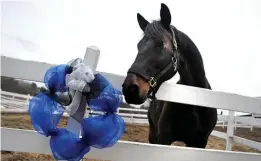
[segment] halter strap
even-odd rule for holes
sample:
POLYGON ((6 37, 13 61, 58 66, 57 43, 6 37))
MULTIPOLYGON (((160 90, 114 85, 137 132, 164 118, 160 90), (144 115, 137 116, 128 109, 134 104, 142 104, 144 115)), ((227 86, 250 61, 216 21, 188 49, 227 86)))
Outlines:
POLYGON ((171 27, 173 45, 175 49, 176 50, 172 52, 174 53, 173 54, 171 62, 161 71, 159 73, 152 77, 150 77, 149 84, 151 88, 154 88, 157 84, 157 80, 159 80, 167 71, 173 67, 175 72, 176 70, 177 72, 177 55, 175 55, 175 51, 177 52, 176 54, 178 54, 179 53, 177 44, 175 36, 175 34, 172 28, 171 27))
POLYGON ((152 77, 150 77, 149 84, 151 88, 149 92, 149 96, 147 97, 152 98, 154 98, 156 93, 155 92, 155 88, 157 85, 157 81, 172 68, 174 68, 175 73, 177 70, 177 66, 178 62, 177 57, 179 53, 179 52, 176 39, 175 37, 175 33, 173 29, 170 27, 172 35, 172 40, 174 48, 172 59, 170 63, 161 71, 159 73, 152 77))
POLYGON ((159 80, 166 72, 173 67, 175 72, 177 69, 177 58, 174 58, 174 55, 172 58, 172 61, 159 73, 155 76, 154 77, 150 77, 149 83, 150 87, 154 88, 157 84, 157 80, 159 80))
POLYGON ((172 37, 173 45, 176 51, 178 51, 178 48, 175 36, 175 34, 174 30, 170 27, 172 33, 172 37))

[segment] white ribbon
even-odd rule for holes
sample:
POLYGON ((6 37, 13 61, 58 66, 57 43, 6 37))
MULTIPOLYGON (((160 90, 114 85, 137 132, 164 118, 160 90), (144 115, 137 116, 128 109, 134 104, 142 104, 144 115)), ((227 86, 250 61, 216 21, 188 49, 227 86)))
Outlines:
POLYGON ((71 64, 72 66, 74 65, 72 73, 66 75, 66 86, 70 88, 70 90, 74 90, 75 93, 73 97, 72 103, 66 108, 67 112, 71 115, 75 114, 80 104, 81 99, 82 95, 82 92, 90 92, 90 86, 87 84, 90 83, 95 79, 93 72, 90 67, 85 65, 81 60, 78 59, 71 64))

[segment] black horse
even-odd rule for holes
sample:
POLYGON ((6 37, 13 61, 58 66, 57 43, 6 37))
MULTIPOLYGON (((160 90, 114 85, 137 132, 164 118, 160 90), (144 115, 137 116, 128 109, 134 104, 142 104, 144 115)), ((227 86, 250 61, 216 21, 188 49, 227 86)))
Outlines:
POLYGON ((210 85, 206 77, 202 58, 200 53, 193 41, 184 33, 171 25, 171 15, 169 9, 165 4, 161 4, 160 17, 162 18, 158 21, 154 21, 150 23, 142 16, 138 12, 137 17, 140 28, 144 31, 144 35, 137 45, 138 50, 138 54, 134 62, 128 71, 127 76, 122 86, 122 91, 124 95, 126 102, 130 104, 142 104, 145 100, 149 99, 151 100, 148 112, 149 128, 149 142, 153 144, 158 144, 169 145, 176 141, 182 141, 189 147, 205 148, 209 137, 217 122, 217 110, 213 108, 200 107, 196 106, 157 100, 155 94, 162 83, 170 79, 178 72, 180 76, 179 84, 203 88, 211 89, 210 85))

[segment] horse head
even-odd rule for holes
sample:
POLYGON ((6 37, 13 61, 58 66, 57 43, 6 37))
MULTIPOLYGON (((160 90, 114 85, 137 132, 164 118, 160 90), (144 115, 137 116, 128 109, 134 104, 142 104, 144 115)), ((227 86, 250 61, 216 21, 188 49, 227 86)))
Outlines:
POLYGON ((122 91, 124 96, 127 103, 132 104, 140 104, 144 103, 147 98, 154 95, 162 83, 172 78, 177 72, 179 61, 179 53, 176 40, 174 28, 171 25, 171 15, 169 9, 166 5, 162 3, 160 11, 160 20, 149 23, 141 14, 137 13, 137 19, 140 27, 144 33, 142 39, 137 43, 138 53, 133 63, 129 69, 126 77, 122 85, 122 91))

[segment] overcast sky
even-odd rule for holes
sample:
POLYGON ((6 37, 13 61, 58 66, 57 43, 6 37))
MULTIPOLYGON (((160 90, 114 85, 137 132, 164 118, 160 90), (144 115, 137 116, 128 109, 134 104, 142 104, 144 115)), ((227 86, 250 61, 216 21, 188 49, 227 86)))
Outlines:
POLYGON ((164 2, 169 6, 172 16, 172 24, 187 34, 195 43, 199 49, 202 55, 208 79, 213 89, 216 90, 235 93, 250 96, 261 96, 261 49, 260 45, 261 41, 261 0, 164 0, 130 0, 126 1, 120 0, 49 0, 35 0, 31 1, 27 0, 22 1, 2 1, 1 15, 2 19, 2 33, 1 37, 2 43, 1 55, 9 56, 26 60, 32 60, 58 64, 65 63, 77 57, 83 57, 87 46, 97 46, 101 51, 98 70, 122 75, 126 75, 127 70, 132 63, 137 53, 137 43, 142 36, 142 32, 138 25, 136 17, 137 12, 142 14, 148 21, 159 19, 160 15, 160 3, 164 2))

